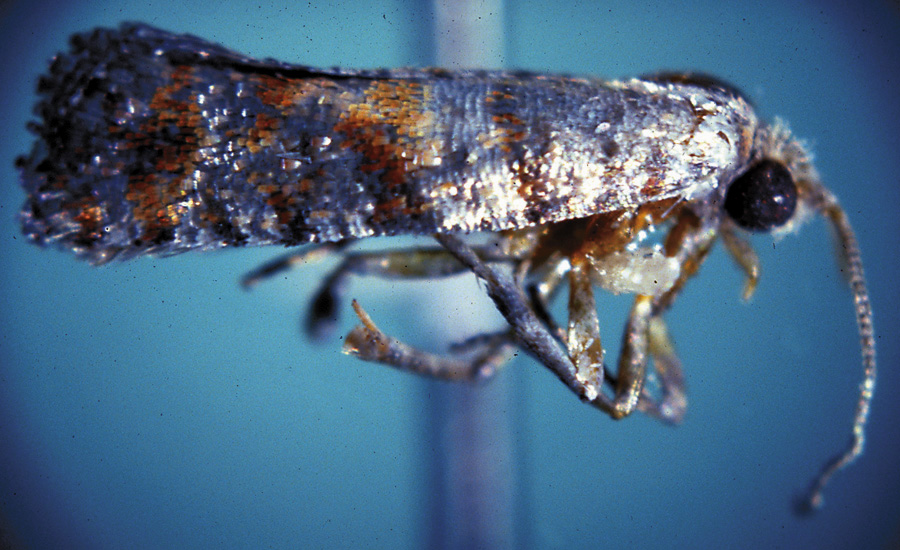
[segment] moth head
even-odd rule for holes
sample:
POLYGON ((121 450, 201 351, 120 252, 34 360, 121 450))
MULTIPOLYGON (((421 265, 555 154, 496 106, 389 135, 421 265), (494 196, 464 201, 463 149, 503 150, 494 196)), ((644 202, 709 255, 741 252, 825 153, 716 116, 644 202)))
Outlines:
POLYGON ((828 193, 823 187, 805 145, 793 137, 785 124, 777 119, 774 124, 759 127, 754 137, 752 159, 744 171, 731 182, 726 191, 723 206, 725 214, 737 226, 752 232, 769 232, 779 236, 795 230, 816 213, 822 213, 828 193))
POLYGON ((840 266, 851 287, 862 353, 863 376, 850 445, 841 453, 825 464, 804 495, 797 500, 797 512, 807 513, 822 506, 824 488, 834 474, 852 462, 861 454, 864 443, 864 433, 875 385, 876 364, 872 315, 858 243, 847 216, 834 195, 822 184, 802 143, 792 137, 784 124, 777 121, 773 125, 759 127, 754 140, 754 159, 743 173, 733 180, 726 192, 723 207, 728 217, 735 224, 749 231, 767 231, 777 235, 792 231, 814 214, 819 214, 829 221, 837 240, 837 248, 840 266))

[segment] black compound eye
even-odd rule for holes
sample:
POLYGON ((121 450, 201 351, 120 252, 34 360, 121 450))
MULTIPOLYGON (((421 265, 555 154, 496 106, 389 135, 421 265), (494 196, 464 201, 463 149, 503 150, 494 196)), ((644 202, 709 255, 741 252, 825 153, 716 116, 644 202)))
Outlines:
POLYGON ((752 166, 732 183, 726 193, 724 207, 729 216, 741 227, 754 231, 767 231, 785 224, 789 221, 795 210, 797 199, 797 190, 789 170, 782 164, 771 160, 765 159, 752 166))

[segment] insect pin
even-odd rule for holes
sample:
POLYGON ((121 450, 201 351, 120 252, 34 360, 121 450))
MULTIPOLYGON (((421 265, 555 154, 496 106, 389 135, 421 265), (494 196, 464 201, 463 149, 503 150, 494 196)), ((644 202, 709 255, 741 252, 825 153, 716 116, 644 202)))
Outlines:
POLYGON ((257 245, 310 246, 267 265, 244 279, 247 286, 298 263, 333 253, 342 259, 315 295, 308 329, 315 335, 332 327, 351 275, 418 280, 473 271, 508 323, 507 329, 471 338, 445 357, 415 349, 381 332, 356 300, 352 305, 361 322, 346 338, 345 351, 365 359, 440 378, 470 380, 490 376, 514 346, 526 350, 582 399, 615 419, 639 411, 673 424, 681 420, 686 406, 682 369, 662 318, 719 238, 746 275, 745 296, 752 294, 759 277, 759 262, 744 232, 789 233, 814 214, 823 215, 834 227, 854 298, 864 374, 849 447, 827 463, 812 484, 801 507, 817 508, 830 477, 860 455, 875 382, 875 350, 871 312, 857 240, 838 201, 822 184, 803 147, 780 122, 763 123, 739 91, 714 79, 688 74, 664 74, 622 81, 489 71, 319 69, 250 58, 192 36, 171 34, 138 23, 73 36, 71 52, 58 55, 39 83, 38 122, 31 126, 38 139, 29 155, 17 160, 27 198, 20 217, 24 233, 36 244, 54 244, 96 264, 145 255, 257 245), (607 369, 594 299, 594 289, 635 294, 616 371, 607 369), (355 239, 399 234, 433 236, 440 246, 378 252, 353 251, 355 239), (546 306, 568 286, 568 320, 559 326, 546 306), (659 393, 645 385, 650 364, 660 385, 659 393))

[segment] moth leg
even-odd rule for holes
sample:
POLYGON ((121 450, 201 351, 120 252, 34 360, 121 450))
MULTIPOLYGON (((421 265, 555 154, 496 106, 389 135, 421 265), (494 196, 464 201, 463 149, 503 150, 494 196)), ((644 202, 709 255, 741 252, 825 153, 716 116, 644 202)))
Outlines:
POLYGON ((563 383, 584 400, 609 413, 613 408, 612 400, 602 392, 597 391, 602 379, 589 386, 585 386, 577 377, 577 369, 567 354, 562 350, 556 337, 538 317, 521 287, 513 278, 483 261, 472 248, 453 235, 439 234, 434 237, 454 256, 468 268, 484 283, 488 294, 510 326, 516 342, 525 350, 558 376, 563 383))
POLYGON ((322 243, 306 247, 301 251, 285 254, 260 266, 243 277, 240 284, 245 288, 252 288, 264 280, 308 263, 317 261, 346 247, 352 240, 345 240, 337 242, 322 243))
POLYGON ((623 340, 623 348, 620 355, 615 387, 615 399, 610 415, 614 418, 619 419, 629 415, 637 408, 644 386, 649 349, 649 328, 652 315, 653 297, 646 295, 639 295, 635 300, 630 313, 623 340))
POLYGON ((465 344, 465 352, 471 356, 468 360, 444 357, 419 350, 387 335, 378 328, 356 300, 352 300, 352 305, 361 322, 347 335, 342 351, 363 360, 390 365, 396 368, 418 374, 451 381, 479 381, 491 377, 505 361, 513 343, 508 332, 486 335, 480 339, 472 339, 465 344))
MULTIPOLYGON (((664 244, 666 256, 677 258, 681 267, 677 278, 669 289, 657 296, 641 295, 636 297, 625 331, 616 384, 616 409, 614 416, 618 418, 628 415, 637 408, 668 423, 678 423, 683 416, 687 405, 682 369, 662 316, 671 306, 685 284, 696 273, 708 254, 718 234, 713 228, 703 227, 692 212, 684 210, 670 231, 664 244), (648 393, 644 387, 647 363, 651 356, 654 360, 654 367, 662 387, 662 400, 658 403, 647 397, 648 393)), ((749 278, 753 264, 752 254, 743 254, 749 278)), ((735 239, 736 251, 742 244, 735 239)))
POLYGON ((679 424, 683 419, 687 405, 685 383, 680 361, 677 356, 665 323, 661 316, 652 316, 649 323, 648 332, 648 340, 649 350, 653 360, 654 368, 661 386, 661 399, 658 403, 653 399, 642 395, 638 405, 639 410, 669 424, 679 424))
POLYGON ((754 292, 758 284, 760 275, 760 266, 758 257, 748 241, 744 239, 734 232, 733 227, 728 223, 723 223, 720 228, 720 233, 724 245, 735 261, 742 269, 746 277, 745 285, 742 294, 743 300, 749 300, 754 292))
POLYGON ((568 308, 569 316, 566 337, 568 355, 575 368, 575 378, 585 389, 585 397, 592 402, 601 391, 604 378, 604 353, 599 333, 599 325, 592 283, 588 274, 589 267, 585 259, 582 257, 573 262, 568 274, 570 287, 568 308))
MULTIPOLYGON (((560 334, 559 340, 566 344, 570 358, 575 365, 581 382, 596 387, 596 380, 603 380, 615 390, 617 383, 617 377, 605 369, 604 352, 599 334, 599 324, 593 292, 593 287, 585 263, 577 261, 557 261, 548 268, 540 282, 529 286, 529 295, 535 312, 548 328, 560 334), (557 289, 565 274, 569 276, 570 287, 568 332, 563 332, 545 310, 548 297, 557 289)), ((680 362, 676 357, 663 320, 659 317, 651 317, 648 336, 649 350, 654 358, 654 364, 662 389, 662 400, 658 402, 646 387, 642 388, 638 400, 637 409, 664 422, 675 424, 681 421, 686 405, 683 377, 680 368, 680 362)))
MULTIPOLYGON (((342 261, 322 282, 314 296, 306 322, 306 331, 314 338, 321 338, 329 334, 336 326, 342 300, 346 293, 350 275, 406 280, 442 278, 466 272, 466 267, 444 249, 424 247, 393 251, 351 252, 345 253, 342 261)), ((514 253, 489 244, 477 248, 477 254, 488 261, 509 261, 515 259, 509 255, 514 253)))
MULTIPOLYGON (((559 257, 546 262, 535 281, 525 287, 527 295, 530 300, 534 313, 557 338, 561 343, 565 343, 567 339, 567 333, 560 327, 556 323, 549 311, 549 304, 560 287, 570 268, 570 263, 567 258, 559 257)), ((528 266, 520 265, 518 269, 527 271, 528 266)), ((522 280, 525 278, 520 276, 517 280, 522 280)))
MULTIPOLYGON (((382 278, 399 279, 436 278, 464 272, 465 268, 444 250, 435 248, 417 248, 390 252, 345 252, 342 261, 322 282, 312 301, 306 323, 306 330, 314 338, 320 338, 330 333, 336 324, 341 300, 346 291, 350 275, 371 275, 382 278)), ((316 244, 299 252, 283 255, 247 274, 240 283, 246 288, 251 288, 263 281, 294 268, 340 252, 350 244, 352 239, 337 242, 316 244)), ((498 255, 496 250, 486 249, 485 254, 498 255)))
MULTIPOLYGON (((681 369, 681 364, 674 352, 674 347, 669 340, 667 334, 660 335, 660 329, 666 330, 661 318, 653 317, 650 322, 649 344, 651 353, 654 359, 654 366, 661 386, 662 400, 657 399, 645 385, 641 390, 636 409, 641 412, 668 424, 677 425, 682 421, 687 406, 684 378, 681 369), (656 327, 656 323, 661 323, 661 327, 656 327)), ((606 369, 604 373, 604 381, 615 390, 618 378, 615 374, 606 369)))
POLYGON ((347 292, 350 275, 371 276, 387 279, 427 279, 444 277, 464 272, 464 266, 444 250, 432 248, 416 249, 386 252, 353 252, 345 254, 340 264, 323 280, 313 298, 306 322, 306 330, 314 338, 321 338, 332 332, 336 325, 342 300, 347 292))
POLYGON ((480 333, 467 338, 464 340, 450 343, 448 347, 449 351, 452 355, 463 355, 471 353, 471 351, 484 346, 490 346, 500 342, 507 342, 514 346, 514 337, 509 329, 487 333, 480 333))

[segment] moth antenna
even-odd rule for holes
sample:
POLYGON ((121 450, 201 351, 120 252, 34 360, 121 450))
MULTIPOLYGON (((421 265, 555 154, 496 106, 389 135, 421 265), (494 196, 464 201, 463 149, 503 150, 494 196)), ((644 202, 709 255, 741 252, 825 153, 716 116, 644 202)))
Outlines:
POLYGON ((876 383, 876 358, 872 312, 858 243, 847 216, 834 197, 822 188, 823 196, 822 212, 830 221, 835 231, 842 253, 853 297, 860 341, 862 362, 864 374, 853 424, 851 440, 846 450, 829 460, 811 484, 807 494, 798 505, 798 513, 808 513, 820 508, 823 502, 823 492, 833 475, 856 460, 863 452, 865 440, 865 428, 869 414, 876 383))

